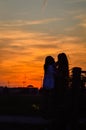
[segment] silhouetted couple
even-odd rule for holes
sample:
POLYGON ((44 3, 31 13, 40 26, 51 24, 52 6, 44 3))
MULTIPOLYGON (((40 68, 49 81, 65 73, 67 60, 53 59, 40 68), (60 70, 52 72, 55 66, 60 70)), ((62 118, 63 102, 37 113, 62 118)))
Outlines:
POLYGON ((58 54, 58 60, 56 63, 53 57, 52 56, 48 56, 45 58, 44 71, 43 87, 44 90, 51 92, 54 90, 56 90, 53 92, 59 92, 59 93, 63 90, 65 90, 68 85, 69 73, 68 61, 67 57, 65 53, 62 53, 58 54))
POLYGON ((68 61, 67 57, 65 53, 62 53, 58 54, 57 58, 59 59, 55 62, 54 58, 52 56, 48 56, 45 58, 44 71, 43 86, 44 93, 45 97, 45 111, 48 111, 46 112, 46 116, 52 115, 51 114, 52 112, 54 116, 58 116, 59 118, 61 117, 62 119, 61 114, 61 112, 59 116, 58 114, 60 112, 57 112, 57 111, 62 109, 64 106, 64 98, 66 89, 68 86, 69 74, 69 70, 68 61))

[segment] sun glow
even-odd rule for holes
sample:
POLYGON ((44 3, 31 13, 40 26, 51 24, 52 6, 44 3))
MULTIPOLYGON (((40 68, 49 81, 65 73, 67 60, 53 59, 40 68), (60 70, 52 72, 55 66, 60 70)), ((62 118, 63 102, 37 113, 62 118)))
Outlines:
POLYGON ((46 55, 51 55, 53 56, 55 60, 57 60, 57 56, 60 52, 64 52, 67 54, 69 62, 69 67, 70 69, 75 66, 79 66, 80 67, 84 70, 86 70, 86 18, 85 14, 86 14, 85 2, 81 0, 73 1, 68 1, 64 2, 64 0, 60 1, 54 0, 56 1, 51 1, 45 0, 41 1, 37 0, 32 1, 28 1, 14 0, 16 1, 9 0, 8 2, 0 1, 0 86, 19 87, 26 87, 30 84, 31 84, 35 87, 41 88, 40 87, 42 86, 42 82, 44 73, 43 67, 46 55), (76 6, 76 4, 78 5, 80 6, 76 6), (82 7, 83 4, 83 9, 82 7))

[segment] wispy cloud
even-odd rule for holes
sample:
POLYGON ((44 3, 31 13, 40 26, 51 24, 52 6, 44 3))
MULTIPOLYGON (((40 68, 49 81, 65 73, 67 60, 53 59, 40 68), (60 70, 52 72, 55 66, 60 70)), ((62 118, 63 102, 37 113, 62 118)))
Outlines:
POLYGON ((78 25, 83 27, 86 28, 86 15, 82 14, 81 15, 77 15, 75 18, 79 20, 79 24, 78 25))
POLYGON ((84 28, 86 28, 86 21, 84 21, 78 25, 84 28))
POLYGON ((86 69, 86 36, 86 9, 85 4, 86 6, 86 0, 52 0, 39 0, 28 0, 30 1, 24 0, 17 0, 11 1, 13 0, 5 1, 5 2, 1 0, 0 3, 0 81, 4 83, 5 82, 9 81, 16 86, 17 84, 22 85, 22 81, 24 80, 24 75, 27 74, 27 84, 35 84, 35 86, 39 86, 40 87, 41 82, 41 78, 39 77, 43 76, 43 67, 46 55, 52 55, 57 61, 57 55, 61 52, 65 52, 67 55, 69 59, 69 67, 71 68, 74 66, 79 66, 83 68, 84 69, 86 69))
POLYGON ((10 27, 17 26, 31 25, 44 24, 45 24, 57 21, 62 20, 61 18, 49 18, 45 19, 37 20, 32 21, 20 20, 13 21, 3 22, 5 21, 1 22, 0 21, 0 26, 10 27))
MULTIPOLYGON (((56 58, 58 53, 63 52, 67 53, 68 54, 71 60, 69 61, 70 63, 70 68, 76 65, 78 66, 82 64, 83 68, 85 68, 85 57, 86 51, 85 44, 83 47, 83 44, 79 44, 77 43, 82 43, 79 37, 75 36, 70 36, 61 34, 61 35, 56 34, 56 35, 53 36, 53 35, 45 33, 33 33, 29 35, 29 33, 27 32, 16 32, 17 34, 15 35, 15 33, 11 35, 11 39, 6 43, 6 40, 4 36, 3 39, 4 40, 0 40, 0 69, 0 73, 3 79, 4 77, 5 81, 7 80, 11 80, 15 84, 14 78, 16 81, 16 76, 18 81, 21 85, 21 81, 23 81, 24 75, 26 72, 28 75, 29 84, 30 83, 34 83, 34 82, 38 84, 39 80, 37 81, 35 80, 36 75, 40 79, 41 76, 43 76, 43 69, 44 59, 47 55, 51 55, 56 58), (24 41, 20 38, 23 36, 24 41), (20 37, 18 38, 18 35, 20 37), (79 56, 79 60, 78 58, 79 56), (73 62, 72 60, 73 58, 73 62), (29 76, 30 74, 30 78, 29 76), (14 38, 15 37, 15 40, 14 38)), ((11 33, 12 32, 7 33, 10 35, 11 33)), ((4 35, 4 33, 2 34, 4 35)))
POLYGON ((48 0, 43 0, 42 10, 44 10, 47 4, 48 0))
POLYGON ((72 0, 67 0, 67 2, 76 3, 82 2, 86 2, 86 0, 74 0, 70 1, 72 0))

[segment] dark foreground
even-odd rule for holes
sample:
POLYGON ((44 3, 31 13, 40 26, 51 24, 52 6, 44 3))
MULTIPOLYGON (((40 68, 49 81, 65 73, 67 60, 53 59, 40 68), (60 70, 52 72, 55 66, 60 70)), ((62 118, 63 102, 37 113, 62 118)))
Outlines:
POLYGON ((44 96, 40 94, 36 95, 1 95, 0 98, 0 130, 37 130, 53 130, 51 129, 58 130, 64 129, 67 130, 86 130, 86 94, 84 90, 84 92, 80 94, 79 101, 79 105, 77 109, 78 113, 78 116, 76 121, 73 116, 71 116, 75 113, 72 113, 72 99, 71 93, 70 89, 66 95, 66 100, 65 105, 66 103, 65 119, 63 115, 64 111, 64 107, 62 106, 61 106, 58 108, 56 114, 53 107, 53 104, 51 104, 51 105, 53 109, 52 113, 54 113, 53 117, 51 113, 46 113, 47 109, 45 110, 44 111, 45 104, 45 100, 46 100, 44 96), (76 127, 74 127, 74 119, 75 121, 75 123, 76 127), (73 128, 72 126, 73 124, 73 128))
MULTIPOLYGON (((59 130, 63 129, 64 130, 64 128, 61 124, 59 127, 58 121, 56 124, 52 122, 54 121, 48 119, 48 120, 41 117, 31 117, 15 116, 0 116, 0 129, 5 130, 50 130, 54 129, 55 130, 59 130)), ((79 120, 78 124, 79 123, 77 128, 75 129, 78 130, 86 130, 86 120, 82 120, 84 119, 80 120, 79 120)), ((65 130, 70 130, 74 130, 73 128, 71 129, 71 126, 69 125, 68 124, 65 128, 65 130)))
MULTIPOLYGON (((49 119, 45 119, 41 117, 39 117, 35 116, 37 117, 32 117, 26 116, 28 117, 24 116, 16 116, 10 115, 12 116, 0 116, 0 129, 5 130, 28 130, 28 129, 31 130, 46 130, 44 129, 49 130, 55 129, 54 130, 58 129, 59 130, 63 129, 64 130, 64 127, 63 126, 58 124, 58 121, 55 122, 57 123, 53 122, 56 120, 49 119)), ((80 121, 79 119, 78 125, 78 129, 75 130, 86 130, 86 119, 81 119, 80 121)), ((66 130, 71 130, 71 126, 68 124, 65 129, 66 130)))

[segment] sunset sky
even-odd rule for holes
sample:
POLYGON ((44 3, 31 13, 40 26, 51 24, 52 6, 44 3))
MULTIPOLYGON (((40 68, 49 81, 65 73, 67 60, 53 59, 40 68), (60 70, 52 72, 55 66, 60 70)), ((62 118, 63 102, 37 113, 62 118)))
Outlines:
POLYGON ((69 65, 70 69, 75 66, 81 67, 84 70, 86 70, 86 0, 0 0, 0 86, 2 85, 12 87, 21 87, 26 86, 30 84, 36 87, 41 87, 42 85, 43 75, 44 71, 43 68, 45 57, 48 55, 52 55, 57 61, 57 56, 60 52, 64 52, 68 55, 69 65))

